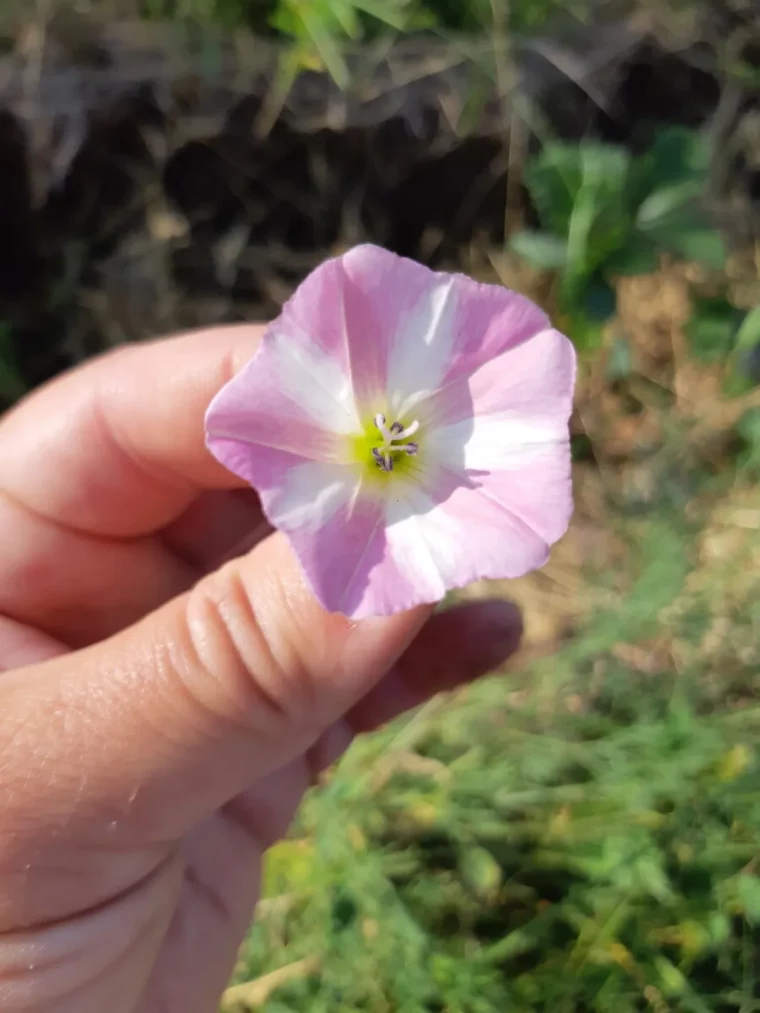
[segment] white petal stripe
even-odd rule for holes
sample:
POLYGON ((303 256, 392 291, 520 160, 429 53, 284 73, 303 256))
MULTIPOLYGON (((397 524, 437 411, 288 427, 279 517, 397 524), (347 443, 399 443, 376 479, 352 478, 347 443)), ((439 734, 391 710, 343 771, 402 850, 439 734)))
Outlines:
POLYGON ((298 340, 281 332, 273 331, 267 337, 270 346, 268 362, 273 364, 273 382, 277 383, 282 394, 296 402, 317 424, 329 431, 346 434, 359 432, 360 427, 353 396, 351 381, 336 360, 322 351, 316 343, 305 340, 298 340))
POLYGON ((393 408, 400 416, 410 409, 410 403, 419 399, 439 386, 449 366, 455 339, 455 325, 457 306, 456 291, 451 276, 442 279, 420 299, 400 326, 391 343, 389 367, 389 393, 393 400, 393 408))

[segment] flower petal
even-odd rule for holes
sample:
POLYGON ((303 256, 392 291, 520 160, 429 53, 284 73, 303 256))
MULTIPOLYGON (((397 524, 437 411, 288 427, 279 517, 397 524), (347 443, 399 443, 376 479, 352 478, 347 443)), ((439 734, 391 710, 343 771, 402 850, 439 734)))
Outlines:
POLYGON ((476 496, 489 498, 541 539, 548 548, 561 538, 567 530, 573 510, 570 443, 566 441, 525 448, 499 469, 480 474, 476 496))
POLYGON ((434 421, 428 443, 429 454, 439 465, 473 483, 476 495, 493 500, 550 546, 565 533, 572 512, 571 461, 568 427, 576 369, 576 354, 570 341, 556 330, 546 330, 480 367, 467 381, 459 381, 433 397, 428 411, 434 421))
POLYGON ((417 263, 372 246, 366 245, 353 249, 342 258, 348 283, 346 287, 352 373, 359 398, 366 400, 378 388, 383 398, 389 397, 388 411, 394 415, 402 413, 404 403, 423 392, 435 389, 447 369, 455 337, 457 277, 453 275, 436 273, 417 263), (360 322, 363 316, 371 321, 371 331, 368 335, 360 322), (359 302, 363 302, 363 313, 358 312, 359 302))
POLYGON ((492 467, 502 451, 508 453, 517 444, 530 444, 558 439, 566 440, 571 411, 576 370, 576 355, 572 343, 557 330, 547 329, 483 364, 468 377, 455 381, 432 395, 420 407, 420 413, 431 433, 437 456, 444 452, 447 445, 461 445, 468 427, 491 427, 478 443, 480 463, 467 466, 479 468, 492 467), (492 464, 484 463, 483 454, 489 446, 492 452, 492 464), (502 429, 498 435, 492 428, 497 422, 502 429))
MULTIPOLYGON (((240 455, 237 462, 247 478, 258 490, 264 514, 271 524, 287 536, 315 596, 327 610, 352 615, 366 597, 370 574, 382 568, 386 553, 384 500, 369 495, 362 489, 359 471, 347 466, 304 460, 288 454, 261 448, 253 459, 250 454, 240 455)), ((390 611, 397 589, 391 580, 388 603, 390 611)), ((231 447, 227 453, 228 466, 233 467, 235 450, 231 447)))
POLYGON ((206 415, 206 428, 209 445, 214 452, 214 440, 234 441, 253 447, 271 447, 316 460, 338 460, 342 446, 341 435, 360 433, 360 424, 355 410, 349 378, 336 361, 304 336, 288 333, 278 320, 265 334, 260 347, 252 359, 220 392, 212 402, 206 415))
POLYGON ((410 412, 418 401, 440 387, 471 374, 482 363, 549 327, 547 316, 528 299, 501 286, 480 284, 462 275, 435 272, 422 265, 366 243, 320 265, 302 283, 284 307, 277 326, 300 342, 312 342, 351 379, 358 411, 369 418, 379 411, 401 416, 410 412))
POLYGON ((541 309, 525 296, 499 285, 482 284, 461 275, 455 275, 458 304, 454 343, 445 373, 440 379, 439 388, 445 388, 455 381, 467 378, 483 365, 517 348, 529 339, 551 327, 549 319, 541 309))
POLYGON ((387 276, 387 261, 399 259, 377 247, 364 245, 322 263, 305 279, 284 306, 278 324, 284 332, 304 341, 313 343, 351 379, 354 401, 368 418, 386 408, 388 341, 394 307, 404 294, 393 289, 394 279, 387 276))
POLYGON ((419 264, 368 244, 349 251, 339 261, 346 277, 343 286, 346 330, 351 372, 360 406, 373 404, 378 392, 390 399, 388 410, 398 418, 411 413, 418 402, 437 389, 467 376, 488 360, 518 345, 550 326, 547 316, 526 297, 497 285, 480 284, 463 275, 435 272, 419 264))
POLYGON ((230 470, 244 478, 257 489, 265 516, 272 525, 287 535, 315 595, 326 609, 350 614, 362 596, 368 574, 384 553, 384 502, 361 494, 361 478, 356 469, 344 465, 310 460, 272 448, 258 447, 254 455, 243 443, 232 440, 214 440, 211 445, 213 452, 230 470))
POLYGON ((547 542, 516 513, 505 507, 481 488, 474 488, 450 473, 438 470, 434 484, 427 487, 409 485, 404 495, 389 500, 386 513, 385 558, 369 573, 366 587, 352 614, 357 617, 389 613, 417 605, 441 600, 448 591, 481 579, 517 577, 544 564, 548 556, 547 542))
MULTIPOLYGON (((510 507, 499 501, 488 486, 475 486, 442 469, 436 469, 435 482, 425 486, 410 481, 386 501, 371 497, 350 478, 350 468, 311 463, 294 466, 280 478, 280 487, 261 494, 267 519, 287 534, 314 592, 325 608, 357 618, 393 613, 442 599, 448 591, 480 579, 517 577, 544 564, 560 518, 566 526, 570 511, 569 452, 548 457, 543 447, 523 462, 528 476, 516 468, 509 477, 510 507), (534 470, 541 467, 543 479, 536 484, 534 470)), ((496 494, 504 492, 497 483, 496 494)))
POLYGON ((352 378, 360 410, 372 413, 381 410, 397 416, 409 398, 434 389, 445 371, 453 344, 456 303, 456 280, 454 276, 436 273, 417 263, 370 245, 362 245, 351 250, 340 259, 344 274, 344 307, 352 378))

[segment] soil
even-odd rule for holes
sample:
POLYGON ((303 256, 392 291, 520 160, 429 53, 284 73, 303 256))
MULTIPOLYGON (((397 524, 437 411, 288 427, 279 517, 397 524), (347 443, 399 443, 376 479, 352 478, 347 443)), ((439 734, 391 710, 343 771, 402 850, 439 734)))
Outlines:
MULTIPOLYGON (((520 152, 510 141, 511 105, 483 71, 493 54, 487 43, 470 40, 442 44, 423 36, 350 56, 352 87, 340 93, 324 74, 303 72, 285 96, 277 88, 277 49, 259 40, 221 41, 212 58, 157 28, 129 24, 103 26, 87 34, 26 31, 13 53, 0 60, 0 172, 4 183, 0 197, 0 317, 11 325, 18 368, 29 387, 112 343, 149 337, 166 330, 237 319, 267 320, 310 268, 336 249, 365 239, 437 267, 463 267, 472 248, 497 249, 503 245, 506 218, 534 222, 533 209, 519 180, 520 152)), ((705 125, 734 139, 758 98, 741 86, 726 120, 718 50, 693 33, 676 44, 662 30, 630 21, 514 45, 519 95, 541 114, 550 132, 570 141, 590 136, 643 149, 659 123, 705 125)), ((760 190, 760 169, 742 148, 721 174, 725 193, 739 187, 745 196, 760 190)), ((540 142, 529 135, 528 150, 540 142)))

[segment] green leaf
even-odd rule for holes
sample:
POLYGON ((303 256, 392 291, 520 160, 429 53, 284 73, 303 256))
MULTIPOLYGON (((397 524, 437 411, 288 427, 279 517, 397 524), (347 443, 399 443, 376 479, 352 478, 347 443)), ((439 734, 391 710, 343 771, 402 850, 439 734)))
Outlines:
POLYGON ((649 150, 642 160, 647 165, 647 177, 651 190, 661 187, 677 185, 688 180, 697 181, 704 180, 710 164, 710 149, 706 136, 688 128, 682 127, 671 127, 658 132, 649 150))
POLYGON ((667 239, 666 248, 680 255, 684 260, 696 262, 718 269, 724 267, 727 254, 723 238, 718 230, 707 227, 696 226, 679 231, 675 230, 670 232, 667 239))
POLYGON ((728 397, 738 397, 748 393, 760 382, 760 305, 746 314, 736 332, 731 357, 731 368, 725 379, 724 391, 728 397))
POLYGON ((760 306, 757 306, 747 314, 737 332, 736 337, 736 345, 737 349, 751 349, 760 344, 760 306))
POLYGON ((564 304, 569 307, 580 299, 583 287, 595 269, 595 254, 589 242, 597 210, 595 191, 590 188, 582 188, 577 196, 570 219, 568 231, 566 267, 562 278, 560 292, 564 304))
POLYGON ((520 257, 532 265, 545 270, 556 270, 561 268, 565 265, 567 258, 567 242, 559 237, 546 232, 522 231, 510 237, 509 248, 520 257))
POLYGON ((340 30, 349 39, 355 40, 361 37, 361 26, 356 8, 349 3, 336 1, 327 7, 323 16, 324 23, 329 26, 330 20, 334 21, 336 29, 340 30))
POLYGON ((702 193, 704 189, 704 184, 702 180, 697 181, 689 180, 688 181, 667 185, 654 190, 640 205, 636 217, 637 225, 643 230, 654 227, 660 227, 676 223, 683 212, 684 208, 702 193))
POLYGON ((653 961, 658 973, 660 986, 665 994, 669 997, 674 997, 679 996, 686 990, 687 982, 681 971, 670 961, 666 958, 658 955, 653 961))
POLYGON ((550 142, 528 165, 525 176, 527 187, 543 224, 552 232, 561 235, 567 232, 574 205, 582 183, 582 170, 579 149, 550 142))
POLYGON ((327 20, 314 3, 303 3, 289 9, 296 25, 300 22, 300 26, 293 31, 293 37, 310 40, 322 62, 339 87, 346 88, 349 82, 349 73, 341 52, 327 20))
POLYGON ((370 15, 383 23, 400 31, 405 30, 408 18, 404 9, 407 5, 405 0, 396 1, 390 0, 353 0, 354 7, 370 15))
POLYGON ((559 263, 560 248, 555 239, 550 250, 544 242, 542 251, 535 250, 535 258, 541 257, 545 266, 564 267, 561 282, 561 297, 568 310, 581 298, 588 280, 608 257, 624 246, 633 224, 623 198, 631 161, 630 155, 623 148, 594 142, 586 142, 577 147, 548 143, 530 165, 526 174, 526 181, 540 218, 549 233, 556 237, 567 236, 563 265, 559 263))
POLYGON ((760 924, 760 878, 747 874, 741 874, 737 880, 737 893, 745 915, 748 921, 754 925, 760 924))
POLYGON ((737 424, 737 432, 743 438, 753 451, 754 454, 760 453, 760 408, 752 408, 744 413, 737 424))

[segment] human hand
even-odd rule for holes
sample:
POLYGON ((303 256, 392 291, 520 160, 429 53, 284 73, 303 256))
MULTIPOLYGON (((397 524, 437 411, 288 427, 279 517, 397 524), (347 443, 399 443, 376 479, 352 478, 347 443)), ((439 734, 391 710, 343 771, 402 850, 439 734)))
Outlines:
POLYGON ((118 351, 72 372, 34 394, 0 422, 0 1007, 7 1013, 136 1013, 213 1013, 257 900, 262 854, 286 829, 304 792, 321 769, 340 755, 355 734, 375 727, 430 696, 494 668, 515 649, 521 631, 518 613, 506 602, 471 604, 433 615, 427 606, 393 617, 355 622, 323 612, 305 585, 285 539, 266 528, 254 494, 223 469, 204 447, 203 417, 210 399, 254 351, 261 331, 249 326, 222 328, 118 351))

